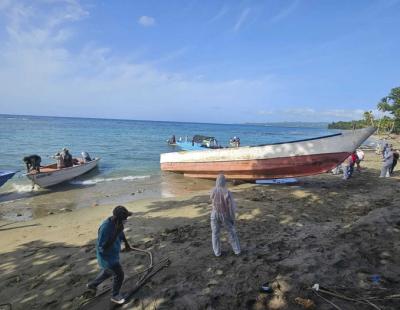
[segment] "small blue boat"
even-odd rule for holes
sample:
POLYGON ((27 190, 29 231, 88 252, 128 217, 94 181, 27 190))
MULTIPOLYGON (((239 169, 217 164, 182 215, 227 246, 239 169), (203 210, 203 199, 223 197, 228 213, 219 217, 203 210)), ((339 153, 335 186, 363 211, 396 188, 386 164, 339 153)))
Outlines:
POLYGON ((8 180, 12 178, 17 171, 4 170, 0 170, 0 187, 5 184, 8 180))
POLYGON ((222 148, 214 137, 205 136, 201 135, 196 135, 191 139, 190 140, 187 136, 185 139, 180 139, 174 143, 169 143, 169 144, 178 146, 179 147, 183 150, 188 151, 198 150, 215 149, 222 148))

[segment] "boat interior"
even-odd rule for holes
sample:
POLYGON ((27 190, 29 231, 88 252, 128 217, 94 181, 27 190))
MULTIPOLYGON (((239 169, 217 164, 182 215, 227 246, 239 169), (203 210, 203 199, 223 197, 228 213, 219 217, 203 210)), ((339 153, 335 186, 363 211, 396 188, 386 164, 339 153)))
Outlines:
MULTIPOLYGON (((53 172, 64 169, 66 168, 57 168, 57 163, 54 163, 49 165, 43 166, 40 167, 40 173, 48 173, 53 172)), ((81 158, 74 158, 73 161, 74 163, 72 167, 76 167, 81 165, 85 163, 84 162, 81 158)), ((28 174, 36 174, 36 171, 33 171, 28 174)), ((70 166, 69 168, 71 168, 70 166)))

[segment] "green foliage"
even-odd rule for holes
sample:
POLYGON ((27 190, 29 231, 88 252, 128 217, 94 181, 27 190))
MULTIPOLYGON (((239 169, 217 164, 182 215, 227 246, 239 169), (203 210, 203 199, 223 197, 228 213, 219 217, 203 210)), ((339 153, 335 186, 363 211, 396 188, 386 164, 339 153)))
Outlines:
MULTIPOLYGON (((390 120, 394 123, 390 124, 392 125, 392 132, 400 133, 400 87, 397 87, 392 89, 388 96, 385 97, 381 99, 381 100, 378 104, 378 109, 381 111, 390 113, 394 117, 390 120)), ((389 122, 389 120, 384 120, 385 123, 389 122)))
POLYGON ((352 121, 347 121, 349 122, 343 121, 333 122, 328 125, 328 129, 341 129, 345 130, 358 129, 370 126, 372 125, 368 124, 365 120, 354 120, 352 121))
POLYGON ((381 99, 377 106, 379 110, 383 112, 387 112, 392 115, 392 117, 384 116, 380 119, 375 119, 372 111, 367 111, 363 113, 363 120, 359 120, 346 122, 341 121, 332 123, 328 125, 328 129, 355 129, 373 126, 378 128, 378 133, 400 133, 400 86, 392 89, 389 95, 381 99))

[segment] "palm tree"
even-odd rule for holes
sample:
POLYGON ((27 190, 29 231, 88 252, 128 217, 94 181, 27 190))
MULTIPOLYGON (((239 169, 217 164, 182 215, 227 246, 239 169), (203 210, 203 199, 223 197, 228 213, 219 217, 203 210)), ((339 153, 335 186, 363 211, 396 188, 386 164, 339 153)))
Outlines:
POLYGON ((374 116, 372 112, 373 111, 365 111, 363 115, 365 121, 367 125, 371 124, 371 126, 374 126, 374 116))

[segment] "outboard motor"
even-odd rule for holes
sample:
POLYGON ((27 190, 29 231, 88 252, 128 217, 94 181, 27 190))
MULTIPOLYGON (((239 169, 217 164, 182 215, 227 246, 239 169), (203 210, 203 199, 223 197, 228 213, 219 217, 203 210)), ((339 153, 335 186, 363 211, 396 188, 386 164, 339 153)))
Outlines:
POLYGON ((90 162, 92 160, 90 156, 87 152, 82 152, 81 154, 83 159, 85 163, 90 162))

